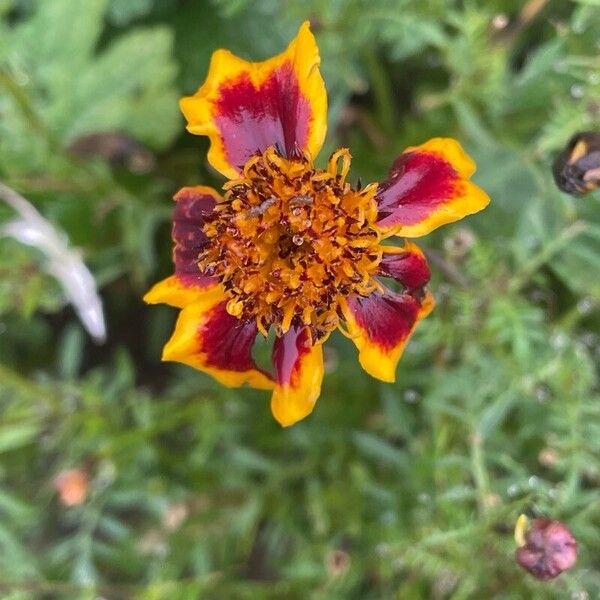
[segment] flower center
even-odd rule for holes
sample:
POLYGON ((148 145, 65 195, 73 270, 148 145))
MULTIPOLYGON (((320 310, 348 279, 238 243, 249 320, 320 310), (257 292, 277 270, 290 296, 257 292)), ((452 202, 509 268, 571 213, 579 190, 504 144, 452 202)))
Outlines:
POLYGON ((200 270, 219 278, 230 298, 226 307, 229 313, 244 319, 255 318, 260 331, 266 336, 271 325, 279 336, 293 325, 310 325, 314 340, 323 337, 338 325, 340 298, 352 294, 366 296, 379 287, 373 277, 381 260, 380 236, 374 226, 377 216, 377 207, 375 202, 376 184, 354 190, 346 181, 351 159, 348 150, 340 149, 331 156, 326 170, 315 169, 310 161, 298 152, 285 159, 273 148, 269 148, 261 155, 254 156, 244 165, 242 177, 226 183, 224 199, 217 204, 203 229, 209 240, 199 259, 200 270))

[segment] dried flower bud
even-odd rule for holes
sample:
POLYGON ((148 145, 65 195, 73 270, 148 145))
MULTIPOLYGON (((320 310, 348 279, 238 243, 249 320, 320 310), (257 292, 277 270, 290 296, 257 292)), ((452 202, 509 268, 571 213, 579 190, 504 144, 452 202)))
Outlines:
POLYGON ((329 553, 326 558, 326 567, 329 574, 335 577, 341 576, 347 571, 350 566, 351 561, 350 556, 348 553, 342 550, 337 549, 330 552, 329 553))
POLYGON ((80 468, 65 470, 58 473, 53 480, 53 484, 63 505, 68 506, 74 506, 82 504, 86 500, 89 482, 89 478, 87 472, 80 468))
POLYGON ((475 243, 476 241, 475 235, 467 228, 462 227, 457 230, 454 235, 445 238, 444 243, 444 247, 446 251, 451 258, 460 259, 464 258, 469 252, 475 243))
POLYGON ((179 528, 182 523, 186 520, 189 514, 189 508, 185 502, 176 502, 167 506, 162 518, 162 526, 168 531, 174 531, 179 528))
POLYGON ((558 187, 563 191, 574 196, 582 196, 600 187, 600 133, 592 132, 581 132, 576 134, 571 138, 563 151, 556 157, 552 168, 555 181, 558 187))
POLYGON ((530 527, 526 530, 528 521, 526 516, 522 514, 517 523, 515 531, 515 538, 519 547, 516 552, 516 559, 519 565, 539 580, 544 581, 554 578, 564 571, 569 569, 575 564, 577 557, 577 543, 571 531, 562 523, 558 521, 544 518, 533 519, 530 527))
POLYGON ((541 450, 538 456, 538 460, 544 467, 551 468, 555 467, 557 463, 560 459, 560 455, 556 448, 548 447, 541 450))
POLYGON ((111 132, 90 133, 77 138, 70 144, 68 151, 72 156, 85 159, 98 158, 105 160, 114 167, 124 167, 135 173, 146 173, 152 170, 155 164, 155 159, 152 153, 128 135, 118 131, 110 131, 111 132))

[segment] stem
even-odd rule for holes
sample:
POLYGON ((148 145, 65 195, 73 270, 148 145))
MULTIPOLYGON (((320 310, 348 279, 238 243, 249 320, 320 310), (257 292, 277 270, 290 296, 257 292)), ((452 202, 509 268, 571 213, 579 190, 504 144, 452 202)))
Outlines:
POLYGON ((566 507, 571 500, 575 497, 580 486, 581 476, 581 450, 579 441, 581 436, 578 431, 581 414, 581 397, 577 393, 575 403, 567 405, 567 416, 569 423, 570 452, 569 471, 561 497, 561 504, 566 507))
POLYGON ((15 103, 25 118, 34 130, 38 132, 46 141, 49 145, 51 149, 57 149, 59 145, 49 131, 37 114, 28 97, 10 75, 5 72, 0 72, 0 85, 5 88, 12 97, 15 103))
POLYGON ((489 488, 489 482, 484 460, 483 451, 483 438, 479 433, 473 432, 470 437, 471 461, 471 468, 476 487, 478 508, 481 515, 486 513, 488 504, 489 488))
POLYGON ((508 289, 509 292, 516 293, 529 281, 530 277, 554 255, 572 240, 586 230, 587 226, 585 222, 581 221, 576 221, 561 231, 559 235, 547 244, 523 266, 510 282, 508 289))
POLYGON ((378 113, 381 125, 385 130, 390 131, 395 127, 396 119, 396 113, 392 94, 387 76, 377 55, 374 49, 371 48, 366 51, 365 59, 369 72, 378 113))

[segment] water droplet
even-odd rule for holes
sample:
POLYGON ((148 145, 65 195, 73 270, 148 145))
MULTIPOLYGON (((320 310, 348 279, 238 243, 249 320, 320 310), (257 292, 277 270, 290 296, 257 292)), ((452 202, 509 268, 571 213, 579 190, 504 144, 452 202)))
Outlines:
POLYGON ((507 489, 507 493, 509 497, 515 497, 519 492, 519 486, 515 484, 511 484, 507 489))
POLYGON ((405 561, 401 558, 395 558, 392 562, 392 567, 394 571, 398 572, 402 571, 405 567, 406 565, 405 561))
POLYGON ((492 25, 494 29, 498 30, 502 30, 508 25, 509 21, 508 16, 505 14, 501 13, 494 16, 492 20, 492 25))
POLYGON ((397 520, 397 516, 395 512, 391 510, 387 510, 389 511, 386 511, 380 515, 380 520, 383 524, 390 525, 396 522, 397 520))
POLYGON ((541 403, 545 403, 550 399, 551 395, 551 391, 549 387, 544 384, 537 385, 534 392, 537 400, 541 403))
POLYGON ((440 296, 448 296, 452 290, 451 286, 445 283, 443 283, 438 286, 437 291, 440 296))
POLYGON ((423 492, 419 494, 417 498, 419 502, 423 504, 428 504, 431 500, 431 496, 427 493, 423 492))
POLYGON ((593 85, 596 85, 600 83, 600 74, 593 72, 595 73, 590 73, 588 76, 588 82, 593 85))
POLYGON ((584 87, 578 84, 573 84, 570 89, 570 93, 572 97, 578 99, 583 97, 585 93, 585 91, 584 87))
POLYGON ((556 62, 553 66, 554 71, 557 73, 564 73, 568 71, 568 67, 564 61, 558 61, 560 62, 556 62))
POLYGON ((577 310, 579 313, 584 315, 589 313, 593 310, 594 306, 594 302, 590 298, 586 297, 582 299, 577 303, 577 310))
MULTIPOLYGON (((595 333, 591 332, 585 332, 579 338, 582 344, 589 348, 593 348, 597 346, 599 339, 595 333)), ((1 331, 1 324, 0 326, 0 333, 1 331)))
POLYGON ((420 395, 419 392, 413 389, 409 389, 404 392, 404 398, 405 402, 410 403, 416 403, 420 399, 420 395))
POLYGON ((438 67, 442 64, 442 60, 440 58, 437 54, 431 53, 426 58, 427 65, 433 68, 438 67))
POLYGON ((531 296, 532 301, 539 303, 543 302, 546 298, 546 292, 540 289, 536 289, 532 291, 531 296))
POLYGON ((297 234, 292 237, 292 241, 295 245, 300 246, 304 243, 304 239, 303 236, 297 234))
POLYGON ((568 343, 568 338, 564 333, 559 333, 551 337, 551 345, 553 349, 557 350, 562 349, 566 347, 568 343))
POLYGON ((559 497, 560 493, 560 489, 556 487, 553 487, 548 490, 548 495, 550 499, 555 500, 559 497))
POLYGON ((539 486, 540 482, 540 479, 536 476, 532 476, 528 478, 528 484, 530 488, 534 488, 539 486))

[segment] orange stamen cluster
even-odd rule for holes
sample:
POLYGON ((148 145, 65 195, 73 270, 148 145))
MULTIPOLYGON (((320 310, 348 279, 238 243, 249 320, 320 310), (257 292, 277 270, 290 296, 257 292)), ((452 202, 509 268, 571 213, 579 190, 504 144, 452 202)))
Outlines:
POLYGON ((367 296, 380 286, 373 277, 381 260, 380 236, 374 226, 377 216, 377 207, 374 199, 376 184, 354 190, 346 180, 350 164, 350 155, 347 149, 340 149, 331 156, 326 170, 315 169, 309 159, 297 152, 285 159, 272 147, 253 157, 245 164, 241 178, 226 183, 224 198, 216 207, 203 230, 210 240, 199 259, 200 270, 219 278, 229 296, 227 311, 234 316, 256 319, 259 329, 265 336, 272 325, 278 335, 286 332, 292 324, 311 326, 313 339, 322 338, 338 325, 340 299, 350 294, 367 296))

